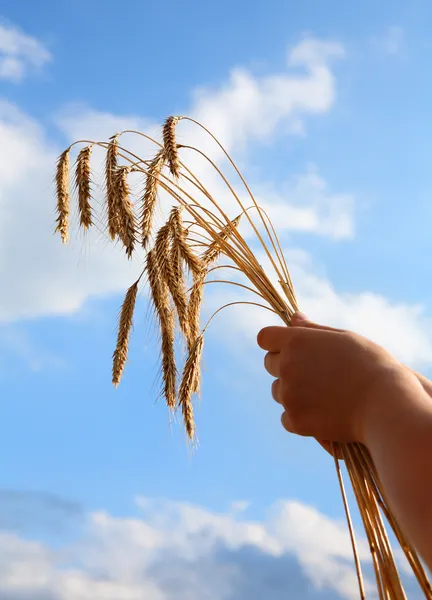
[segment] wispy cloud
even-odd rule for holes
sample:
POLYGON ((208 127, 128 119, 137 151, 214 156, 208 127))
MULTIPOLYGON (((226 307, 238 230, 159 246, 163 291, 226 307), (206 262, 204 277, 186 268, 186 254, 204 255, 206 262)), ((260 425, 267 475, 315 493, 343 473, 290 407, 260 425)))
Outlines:
POLYGON ((27 74, 32 70, 40 68, 52 59, 51 54, 41 41, 24 33, 17 28, 0 23, 0 78, 18 82, 22 81, 27 74))
POLYGON ((36 373, 47 368, 52 369, 56 369, 65 367, 65 361, 60 357, 54 355, 44 348, 40 346, 35 342, 24 328, 14 325, 0 325, 0 377, 9 375, 15 372, 15 363, 26 366, 30 370, 36 373))
POLYGON ((371 44, 379 52, 388 56, 395 56, 400 54, 403 52, 405 45, 405 32, 403 28, 399 26, 394 25, 388 27, 384 32, 371 38, 371 44))

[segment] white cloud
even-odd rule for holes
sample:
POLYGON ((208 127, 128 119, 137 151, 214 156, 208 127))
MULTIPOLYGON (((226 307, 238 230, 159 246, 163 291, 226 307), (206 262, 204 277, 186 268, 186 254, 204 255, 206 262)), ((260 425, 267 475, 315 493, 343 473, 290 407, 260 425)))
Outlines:
POLYGON ((238 513, 243 512, 247 510, 249 506, 249 502, 244 500, 240 500, 238 501, 232 502, 231 507, 231 511, 234 513, 238 513))
MULTIPOLYGON (((306 74, 287 73, 270 75, 260 78, 255 77, 244 69, 234 69, 228 82, 218 90, 200 89, 195 92, 193 113, 199 121, 207 125, 230 151, 235 147, 242 147, 256 139, 267 140, 276 133, 303 131, 303 118, 308 115, 325 113, 331 108, 335 100, 335 80, 329 64, 332 59, 344 56, 343 47, 336 43, 307 39, 291 49, 288 54, 288 66, 305 66, 306 74)), ((199 146, 206 148, 207 141, 202 139, 199 146)))
POLYGON ((301 65, 325 66, 329 59, 339 59, 345 57, 345 51, 341 44, 331 41, 324 41, 311 38, 307 38, 289 51, 288 56, 288 60, 289 64, 294 66, 301 65))
MULTIPOLYGON (((288 595, 297 599, 312 598, 326 600, 330 598, 357 599, 358 591, 349 538, 345 523, 330 519, 313 508, 294 501, 280 501, 271 508, 267 519, 261 522, 247 520, 240 515, 214 513, 195 505, 139 497, 140 518, 116 518, 105 512, 89 514, 87 529, 77 543, 65 546, 56 545, 56 550, 37 542, 3 531, 0 535, 0 542, 4 550, 0 559, 0 598, 17 599, 47 597, 57 600, 136 600, 144 597, 148 600, 190 600, 197 598, 207 600, 262 599, 280 600, 288 595)), ((370 560, 369 549, 364 539, 359 538, 360 555, 367 567, 370 560)), ((373 589, 367 581, 368 591, 373 589)))
MULTIPOLYGON (((357 332, 380 344, 406 364, 419 368, 432 364, 432 321, 423 306, 400 302, 393 302, 378 294, 366 291, 362 293, 347 293, 339 291, 324 277, 316 275, 313 263, 306 252, 296 249, 284 252, 296 292, 300 309, 316 322, 357 332)), ((231 334, 236 333, 243 337, 248 344, 255 339, 260 328, 270 324, 280 324, 279 318, 266 311, 255 307, 242 306, 227 309, 221 318, 225 318, 231 334)), ((208 311, 210 312, 225 303, 238 300, 249 300, 256 301, 256 297, 248 295, 214 284, 212 294, 208 294, 208 311)), ((271 270, 266 257, 262 256, 259 260, 269 274, 271 270)), ((221 330, 226 331, 227 327, 221 328, 213 328, 215 336, 221 330)))
POLYGON ((68 247, 62 247, 58 238, 53 235, 54 223, 54 201, 51 184, 57 151, 38 124, 3 100, 0 104, 0 134, 3 141, 0 151, 0 275, 2 283, 2 298, 0 304, 0 322, 49 314, 67 314, 78 310, 91 294, 105 295, 129 286, 139 268, 139 264, 128 264, 119 248, 112 247, 96 229, 85 238, 77 236, 68 247))
POLYGON ((319 322, 355 331, 375 341, 385 347, 403 362, 413 366, 421 367, 432 363, 432 322, 423 306, 399 302, 393 302, 378 294, 366 291, 358 294, 342 293, 334 289, 330 282, 298 267, 293 273, 302 308, 310 317, 319 322))
MULTIPOLYGON (((70 245, 62 248, 58 238, 53 236, 54 202, 52 183, 54 165, 61 150, 47 135, 43 127, 6 101, 0 103, 0 132, 3 142, 0 151, 0 271, 3 292, 0 307, 0 322, 58 314, 70 314, 80 309, 89 297, 124 292, 140 269, 140 258, 131 264, 126 261, 120 248, 113 247, 101 231, 96 230, 84 237, 74 230, 70 245)), ((291 50, 289 57, 291 63, 306 65, 304 74, 290 72, 257 78, 245 71, 233 73, 227 84, 215 91, 201 90, 196 96, 190 111, 218 134, 229 149, 240 153, 244 145, 259 140, 266 140, 312 114, 325 112, 331 108, 335 95, 334 77, 327 62, 332 55, 342 55, 342 50, 337 44, 306 40, 291 50)), ((313 232, 334 237, 349 236, 352 231, 352 210, 350 197, 326 191, 324 179, 309 171, 294 184, 293 201, 283 206, 280 193, 273 190, 276 216, 282 229, 313 232)), ((58 113, 56 124, 70 142, 78 138, 105 139, 121 129, 144 129, 155 133, 155 125, 140 116, 123 117, 72 106, 58 113)), ((205 182, 209 181, 222 204, 228 201, 226 191, 209 167, 193 157, 191 163, 205 182)), ((127 143, 145 158, 151 156, 149 145, 141 139, 128 136, 127 143)), ((94 159, 95 177, 103 171, 102 156, 96 152, 94 159)), ((178 130, 180 141, 190 130, 186 122, 178 130)), ((191 134, 193 142, 201 143, 199 131, 195 128, 191 134)), ((212 148, 218 158, 217 148, 212 148)))
POLYGON ((346 239, 354 237, 354 214, 355 200, 351 194, 330 192, 326 181, 317 171, 314 167, 310 167, 307 171, 296 176, 290 184, 283 186, 281 190, 262 189, 258 186, 256 195, 258 203, 264 208, 269 215, 273 223, 277 224, 278 231, 293 231, 306 232, 318 234, 336 239, 346 239))
POLYGON ((380 52, 388 56, 395 56, 402 53, 405 45, 405 32, 403 28, 399 26, 390 26, 381 35, 371 38, 372 46, 380 52))
POLYGON ((51 54, 39 40, 25 34, 15 27, 5 25, 0 23, 0 78, 6 79, 17 82, 21 81, 30 70, 41 68, 45 64, 51 60, 51 54))

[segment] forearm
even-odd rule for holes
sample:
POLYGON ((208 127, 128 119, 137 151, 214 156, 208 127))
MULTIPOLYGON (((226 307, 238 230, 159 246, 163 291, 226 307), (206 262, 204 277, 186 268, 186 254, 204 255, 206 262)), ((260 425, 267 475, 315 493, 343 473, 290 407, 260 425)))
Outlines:
POLYGON ((365 442, 373 458, 390 505, 407 537, 420 553, 430 568, 432 568, 432 401, 420 383, 410 377, 388 385, 380 390, 380 397, 375 398, 372 414, 365 429, 365 442))

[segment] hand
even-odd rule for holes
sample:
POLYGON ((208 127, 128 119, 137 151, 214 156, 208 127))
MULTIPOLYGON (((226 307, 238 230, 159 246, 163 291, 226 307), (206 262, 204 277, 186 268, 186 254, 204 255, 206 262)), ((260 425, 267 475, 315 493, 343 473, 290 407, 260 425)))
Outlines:
MULTIPOLYGON (((285 409, 282 418, 282 424, 288 431, 301 435, 312 436, 318 439, 340 442, 364 442, 368 420, 377 418, 392 410, 392 386, 399 385, 411 378, 417 381, 413 374, 381 347, 357 334, 314 324, 298 315, 293 318, 293 327, 267 327, 258 334, 258 344, 266 351, 265 366, 268 372, 277 379, 272 384, 272 395, 285 409)), ((323 444, 328 449, 329 444, 323 444)))

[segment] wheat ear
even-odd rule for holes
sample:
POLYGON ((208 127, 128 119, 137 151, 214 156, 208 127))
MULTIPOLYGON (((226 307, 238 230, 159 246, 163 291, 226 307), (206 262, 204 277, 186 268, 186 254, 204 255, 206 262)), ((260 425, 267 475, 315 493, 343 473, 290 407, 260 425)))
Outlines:
POLYGON ((133 322, 133 317, 136 301, 139 281, 136 281, 127 291, 125 298, 121 308, 119 320, 117 342, 115 350, 113 354, 112 383, 117 387, 120 382, 121 378, 127 358, 130 334, 133 322))
POLYGON ((176 206, 171 211, 169 220, 172 238, 170 260, 171 267, 169 286, 172 297, 176 307, 180 327, 187 340, 189 340, 190 334, 188 311, 188 304, 183 265, 183 254, 179 242, 180 237, 185 237, 184 229, 181 215, 182 207, 176 206))
POLYGON ((147 248, 151 234, 155 209, 157 201, 157 192, 159 180, 159 176, 163 167, 165 160, 165 155, 163 149, 157 153, 157 154, 149 166, 149 171, 146 177, 142 206, 141 225, 142 245, 145 250, 147 248))
POLYGON ((63 243, 67 243, 69 236, 69 225, 70 205, 69 182, 69 149, 66 149, 60 156, 57 163, 56 175, 57 207, 56 232, 59 232, 63 243))
POLYGON ((119 166, 115 173, 116 202, 117 212, 118 235, 123 243, 128 258, 132 257, 136 238, 136 226, 133 205, 130 198, 130 190, 127 178, 130 172, 130 167, 126 166, 119 166))
POLYGON ((161 276, 168 288, 177 311, 180 327, 187 339, 189 338, 189 328, 187 308, 187 300, 182 267, 182 258, 180 250, 176 241, 176 220, 177 206, 171 212, 170 217, 165 225, 160 228, 155 241, 154 249, 158 266, 161 276))
POLYGON ((93 224, 92 218, 91 199, 91 174, 90 161, 92 149, 91 145, 83 148, 78 154, 76 166, 75 181, 78 192, 78 204, 80 225, 86 230, 93 224))
POLYGON ((233 229, 237 228, 239 224, 241 219, 241 215, 240 215, 234 219, 220 230, 218 233, 218 239, 210 243, 204 253, 202 257, 202 261, 205 265, 209 265, 218 259, 223 250, 223 245, 221 245, 220 241, 224 242, 232 235, 233 229))
POLYGON ((106 191, 108 226, 109 235, 113 241, 115 239, 119 232, 117 197, 116 180, 115 175, 117 170, 118 148, 118 141, 115 135, 110 141, 106 152, 105 171, 106 191))
POLYGON ((175 130, 177 124, 181 117, 172 116, 167 118, 163 127, 163 135, 164 149, 170 170, 171 174, 175 177, 178 178, 180 174, 180 164, 176 139, 175 130))
POLYGON ((152 249, 148 252, 146 262, 146 268, 152 299, 160 325, 162 362, 162 370, 164 393, 168 408, 174 410, 176 402, 176 378, 177 372, 176 367, 174 350, 175 330, 175 323, 174 314, 170 304, 168 289, 167 283, 162 275, 160 265, 158 264, 156 251, 152 249))
POLYGON ((196 340, 191 349, 185 365, 179 390, 179 402, 182 412, 185 426, 188 436, 192 440, 195 434, 195 428, 194 415, 192 401, 192 394, 199 389, 200 371, 200 366, 204 341, 204 337, 202 333, 196 340))

